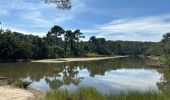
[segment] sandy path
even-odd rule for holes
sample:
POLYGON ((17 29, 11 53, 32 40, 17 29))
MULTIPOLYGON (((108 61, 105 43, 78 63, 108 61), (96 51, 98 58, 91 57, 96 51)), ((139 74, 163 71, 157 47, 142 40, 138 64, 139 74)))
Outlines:
POLYGON ((0 86, 0 100, 34 100, 34 94, 28 91, 21 89, 16 88, 9 86, 0 86))
POLYGON ((65 58, 51 59, 37 60, 32 61, 30 62, 34 62, 47 63, 60 63, 67 62, 80 61, 87 61, 100 60, 110 59, 117 58, 128 57, 126 56, 115 56, 113 57, 99 57, 85 58, 65 58))

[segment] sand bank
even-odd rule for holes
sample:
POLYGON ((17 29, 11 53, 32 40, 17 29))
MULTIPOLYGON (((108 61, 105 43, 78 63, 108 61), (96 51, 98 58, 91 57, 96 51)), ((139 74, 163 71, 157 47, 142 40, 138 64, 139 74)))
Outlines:
POLYGON ((35 98, 34 94, 26 90, 17 88, 10 86, 0 86, 0 100, 35 100, 35 98))
POLYGON ((112 57, 99 57, 85 58, 63 58, 53 59, 49 59, 37 60, 30 61, 33 62, 46 63, 59 63, 68 62, 81 61, 88 61, 101 60, 110 59, 119 58, 128 57, 126 56, 116 56, 112 57))

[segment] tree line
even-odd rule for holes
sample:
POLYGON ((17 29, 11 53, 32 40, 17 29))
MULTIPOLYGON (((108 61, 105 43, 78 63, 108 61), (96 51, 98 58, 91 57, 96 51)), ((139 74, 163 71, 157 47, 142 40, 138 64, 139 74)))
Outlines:
POLYGON ((170 33, 165 34, 163 37, 162 41, 158 42, 151 42, 129 41, 115 41, 107 40, 104 38, 98 38, 94 36, 90 37, 91 38, 87 41, 82 41, 81 38, 86 38, 80 30, 65 30, 60 26, 54 25, 44 37, 41 37, 33 35, 26 35, 22 33, 17 32, 13 32, 9 29, 5 30, 1 29, 0 32, 0 59, 40 59, 49 58, 70 57, 90 56, 109 55, 129 55, 134 56, 143 55, 147 56, 152 55, 159 56, 163 56, 168 58, 170 53, 170 45, 169 47, 170 39, 170 33))

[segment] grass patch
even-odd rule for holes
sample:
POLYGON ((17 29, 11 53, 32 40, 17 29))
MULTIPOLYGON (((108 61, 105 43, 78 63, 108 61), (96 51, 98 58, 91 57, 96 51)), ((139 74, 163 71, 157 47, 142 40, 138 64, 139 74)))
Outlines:
POLYGON ((168 100, 162 93, 150 92, 145 93, 139 92, 135 92, 121 93, 117 94, 105 95, 97 91, 96 89, 92 88, 79 88, 78 90, 73 92, 69 92, 66 90, 61 91, 61 90, 48 92, 46 93, 45 100, 168 100))
POLYGON ((89 57, 103 57, 105 55, 100 55, 96 53, 88 53, 84 56, 89 57))
POLYGON ((141 93, 143 92, 131 92, 127 93, 122 93, 114 95, 115 94, 107 96, 106 95, 107 99, 105 100, 167 100, 165 96, 161 93, 151 92, 141 93))
POLYGON ((67 90, 63 91, 65 90, 61 91, 59 90, 60 91, 55 90, 57 91, 47 92, 46 95, 45 100, 103 100, 105 99, 102 95, 101 93, 97 92, 97 90, 93 88, 79 88, 77 91, 73 92, 68 92, 67 90))
POLYGON ((20 80, 16 80, 12 82, 12 84, 14 87, 23 88, 24 89, 28 87, 26 86, 28 86, 32 83, 30 82, 20 80))

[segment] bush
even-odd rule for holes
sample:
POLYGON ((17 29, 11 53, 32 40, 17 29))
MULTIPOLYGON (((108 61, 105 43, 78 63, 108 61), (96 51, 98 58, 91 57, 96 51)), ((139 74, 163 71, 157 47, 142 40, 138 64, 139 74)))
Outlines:
POLYGON ((28 86, 33 82, 29 82, 20 80, 16 80, 12 82, 12 85, 19 88, 27 88, 27 86, 28 86))
POLYGON ((159 60, 160 60, 160 62, 168 66, 170 66, 170 56, 168 55, 164 55, 162 56, 161 56, 159 60))
POLYGON ((162 93, 156 92, 151 92, 153 91, 144 93, 142 92, 124 92, 115 94, 113 93, 108 94, 110 95, 104 94, 103 94, 97 91, 96 89, 92 88, 79 88, 78 90, 73 92, 69 92, 66 90, 64 91, 58 90, 50 92, 47 92, 45 98, 45 100, 167 100, 166 95, 165 97, 162 93))
POLYGON ((53 47, 49 47, 49 53, 48 51, 49 57, 49 58, 53 58, 64 57, 65 53, 64 54, 64 49, 58 46, 51 46, 53 47))
POLYGON ((86 57, 100 57, 103 56, 96 53, 88 53, 87 52, 86 57))

